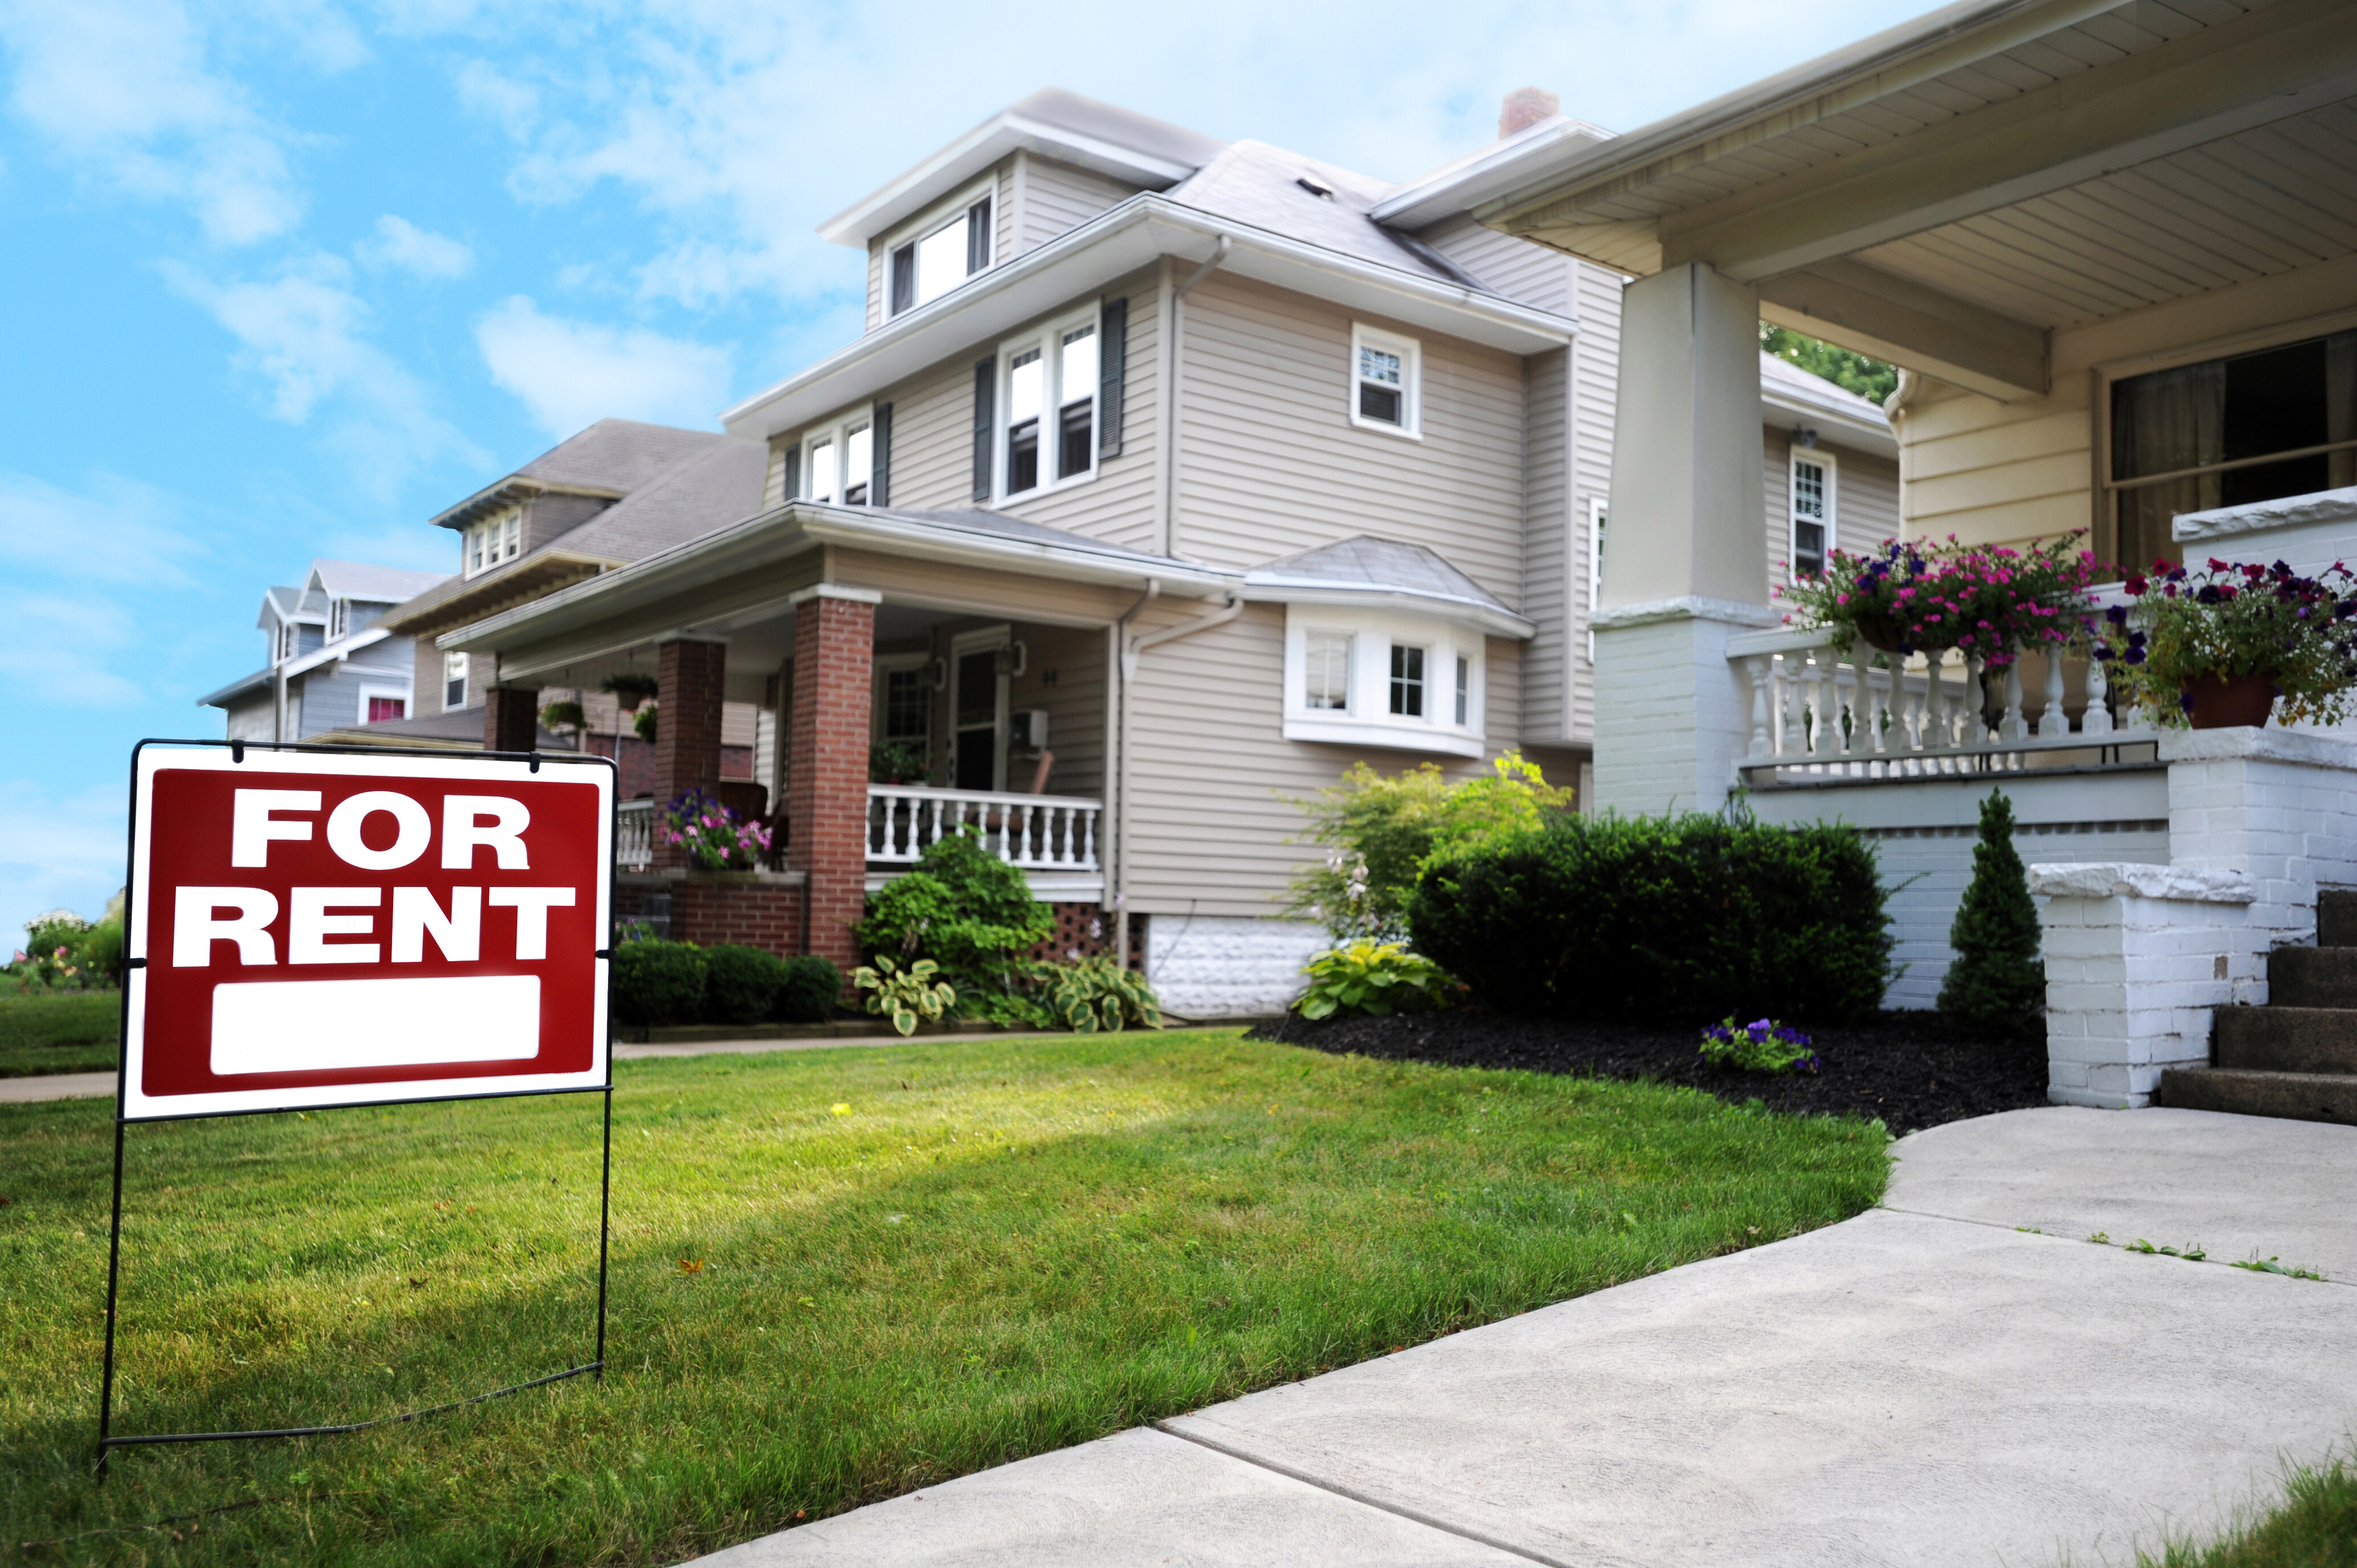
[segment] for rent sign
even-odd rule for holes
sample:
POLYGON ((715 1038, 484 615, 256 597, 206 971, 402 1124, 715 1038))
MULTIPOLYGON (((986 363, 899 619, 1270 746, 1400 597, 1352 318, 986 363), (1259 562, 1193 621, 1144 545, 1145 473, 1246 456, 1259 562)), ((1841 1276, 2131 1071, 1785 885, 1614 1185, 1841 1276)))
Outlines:
POLYGON ((598 1088, 606 1079, 613 770, 601 760, 389 756, 148 746, 136 753, 132 848, 129 975, 122 1105, 130 1121, 313 1106, 598 1088))

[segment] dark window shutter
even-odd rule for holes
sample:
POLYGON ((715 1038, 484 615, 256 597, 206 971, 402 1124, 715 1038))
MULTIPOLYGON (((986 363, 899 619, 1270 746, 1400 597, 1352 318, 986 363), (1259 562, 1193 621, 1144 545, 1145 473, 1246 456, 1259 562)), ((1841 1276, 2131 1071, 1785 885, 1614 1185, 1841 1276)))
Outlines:
POLYGON ((868 492, 869 503, 873 508, 889 505, 889 484, 893 406, 888 403, 875 404, 872 416, 871 456, 871 478, 868 492))
POLYGON ((977 361, 974 368, 973 475, 972 499, 986 503, 993 496, 993 455, 995 423, 995 392, 997 362, 995 356, 977 361))
POLYGON ((967 271, 969 275, 981 272, 990 264, 993 237, 991 228, 993 206, 991 199, 985 198, 969 209, 967 233, 967 271))
POLYGON ((788 503, 799 499, 801 446, 798 443, 785 450, 783 460, 782 487, 782 499, 788 503))
POLYGON ((916 283, 915 244, 909 243, 892 251, 888 259, 888 315, 896 316, 913 306, 916 283))
POLYGON ((1123 449, 1123 425, 1127 299, 1104 301, 1101 312, 1100 382, 1098 403, 1099 457, 1119 456, 1123 449))

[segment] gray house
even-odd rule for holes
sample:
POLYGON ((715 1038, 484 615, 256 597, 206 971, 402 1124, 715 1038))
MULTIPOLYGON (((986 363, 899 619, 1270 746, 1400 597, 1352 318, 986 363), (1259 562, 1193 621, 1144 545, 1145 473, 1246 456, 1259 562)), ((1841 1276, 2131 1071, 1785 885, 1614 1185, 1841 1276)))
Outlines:
MULTIPOLYGON (((1497 144, 1398 186, 1256 142, 1229 144, 1054 90, 996 115, 823 226, 868 258, 866 333, 723 414, 732 446, 759 459, 762 488, 742 510, 627 561, 584 560, 528 597, 444 597, 432 634, 443 657, 462 656, 499 745, 532 745, 537 703, 632 668, 659 676, 662 710, 651 793, 717 783, 730 706, 754 705, 762 779, 776 782, 786 850, 777 884, 705 885, 624 824, 651 878, 671 878, 675 932, 758 929, 841 959, 863 897, 956 822, 977 827, 1089 940, 1128 943, 1182 1011, 1254 1010, 1284 996, 1318 932, 1270 918, 1301 848, 1292 805, 1361 758, 1391 771, 1429 760, 1460 774, 1516 746, 1566 784, 1579 779, 1593 746, 1595 674, 1588 629, 1610 478, 1622 275, 1475 222, 1491 175, 1521 150, 1607 140, 1528 91, 1509 101, 1497 144)), ((1780 366, 1750 384, 1773 564, 1894 532, 1898 479, 1889 428, 1873 404, 1780 366)))
POLYGON ((307 740, 404 720, 416 711, 412 640, 378 623, 394 606, 442 583, 438 574, 325 559, 313 561, 301 586, 267 588, 256 622, 264 638, 266 663, 255 671, 199 699, 199 704, 223 710, 227 738, 265 742, 307 740))

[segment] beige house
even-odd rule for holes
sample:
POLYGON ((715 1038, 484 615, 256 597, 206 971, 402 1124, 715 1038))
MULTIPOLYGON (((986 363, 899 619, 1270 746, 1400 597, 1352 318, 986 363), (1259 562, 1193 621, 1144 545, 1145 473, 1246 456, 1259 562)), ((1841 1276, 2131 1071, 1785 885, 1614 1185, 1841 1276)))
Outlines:
MULTIPOLYGON (((1606 134, 1518 94, 1495 145, 1427 178, 1395 187, 1259 143, 1228 144, 1053 90, 1017 103, 845 210, 822 232, 868 255, 867 328, 858 340, 726 412, 727 435, 760 455, 763 495, 681 543, 628 561, 580 561, 515 603, 464 616, 435 608, 436 648, 475 671, 494 737, 544 689, 589 690, 632 666, 663 680, 653 797, 712 780, 723 705, 750 705, 772 750, 758 765, 787 845, 770 886, 729 897, 794 905, 800 943, 844 954, 859 898, 957 821, 981 826, 1092 941, 1129 940, 1182 1013, 1264 1009, 1290 993, 1318 930, 1271 920, 1301 847, 1294 805, 1361 758, 1387 771, 1431 761, 1459 773, 1516 746, 1570 784, 1594 746, 1596 673, 1587 624, 1607 518, 1622 274, 1473 221, 1484 171, 1520 154, 1599 145, 1606 134)), ((1755 599, 1792 556, 1883 537, 1897 524, 1896 447, 1878 408, 1778 361, 1763 374, 1746 339, 1755 599)), ((641 839, 647 889, 690 929, 715 896, 641 839)))

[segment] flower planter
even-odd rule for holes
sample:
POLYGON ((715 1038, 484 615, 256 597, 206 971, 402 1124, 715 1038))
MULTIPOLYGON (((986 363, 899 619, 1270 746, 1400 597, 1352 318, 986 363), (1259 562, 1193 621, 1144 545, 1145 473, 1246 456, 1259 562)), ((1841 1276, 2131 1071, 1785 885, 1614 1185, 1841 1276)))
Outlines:
POLYGON ((2187 712, 2191 728, 2262 727, 2267 723, 2275 699, 2276 680, 2272 674, 2261 673, 2228 677, 2212 676, 2188 682, 2183 690, 2192 703, 2187 712))
POLYGON ((1859 638, 1872 649, 1888 653, 1899 653, 1906 650, 1896 626, 1889 617, 1880 612, 1867 612, 1857 615, 1855 623, 1859 638))

